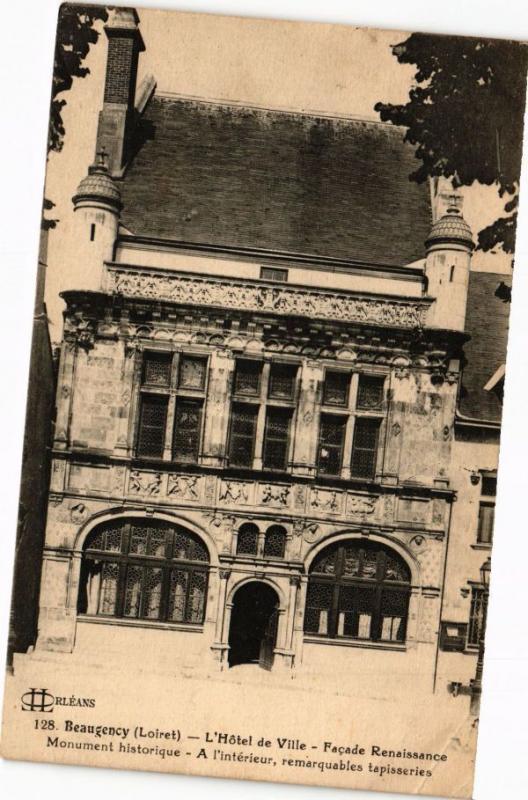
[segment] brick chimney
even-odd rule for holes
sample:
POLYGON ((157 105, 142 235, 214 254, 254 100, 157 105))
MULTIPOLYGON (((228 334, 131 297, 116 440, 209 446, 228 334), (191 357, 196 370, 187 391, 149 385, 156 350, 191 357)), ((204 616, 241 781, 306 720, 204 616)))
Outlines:
POLYGON ((103 107, 99 115, 96 151, 104 150, 108 155, 108 166, 110 174, 114 176, 121 176, 128 156, 130 138, 132 134, 136 115, 134 107, 139 53, 145 49, 141 34, 138 27, 139 17, 134 8, 116 7, 110 14, 109 20, 104 28, 108 39, 108 50, 103 107))

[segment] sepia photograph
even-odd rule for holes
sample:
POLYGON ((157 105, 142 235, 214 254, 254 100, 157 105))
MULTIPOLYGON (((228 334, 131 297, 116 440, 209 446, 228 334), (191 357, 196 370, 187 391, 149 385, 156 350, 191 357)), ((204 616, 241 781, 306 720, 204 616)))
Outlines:
POLYGON ((481 700, 525 107, 528 46, 519 40, 65 2, 58 11, 7 656, 2 743, 5 758, 414 794, 472 798, 481 700))

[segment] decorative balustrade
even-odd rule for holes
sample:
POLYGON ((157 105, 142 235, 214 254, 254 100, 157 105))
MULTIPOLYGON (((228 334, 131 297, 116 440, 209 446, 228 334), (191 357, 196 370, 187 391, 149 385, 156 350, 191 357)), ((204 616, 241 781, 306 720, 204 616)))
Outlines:
POLYGON ((343 291, 333 291, 325 289, 305 289, 301 287, 268 285, 264 283, 238 279, 207 277, 183 273, 116 265, 107 265, 105 291, 131 297, 164 300, 186 305, 215 307, 337 321, 403 328, 416 328, 424 325, 430 300, 422 299, 402 299, 385 296, 369 296, 343 291))

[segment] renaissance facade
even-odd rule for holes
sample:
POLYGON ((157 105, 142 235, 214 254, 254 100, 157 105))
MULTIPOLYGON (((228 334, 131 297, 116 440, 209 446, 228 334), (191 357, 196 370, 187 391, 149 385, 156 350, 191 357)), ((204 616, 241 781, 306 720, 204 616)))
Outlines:
POLYGON ((113 658, 167 670, 226 671, 247 663, 291 677, 326 676, 348 686, 431 692, 467 680, 474 672, 482 619, 478 572, 490 549, 500 410, 493 360, 504 361, 504 347, 482 359, 478 337, 500 317, 504 343, 506 316, 492 290, 499 276, 471 271, 473 240, 458 199, 407 181, 414 157, 398 130, 376 123, 217 104, 158 94, 152 78, 136 89, 137 63, 143 44, 136 12, 117 8, 107 25, 108 62, 93 165, 73 195, 79 257, 85 266, 85 281, 61 294, 66 306, 57 385, 56 421, 35 657, 68 657, 99 664, 113 658), (493 407, 488 419, 473 412, 484 391, 493 407), (499 307, 491 323, 481 311, 488 298, 499 307))

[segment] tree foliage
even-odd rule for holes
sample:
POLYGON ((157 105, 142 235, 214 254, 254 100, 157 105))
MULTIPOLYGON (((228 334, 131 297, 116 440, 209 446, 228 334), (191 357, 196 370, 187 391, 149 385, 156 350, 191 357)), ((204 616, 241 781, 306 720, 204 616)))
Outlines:
MULTIPOLYGON (((49 126, 48 135, 48 152, 58 152, 63 148, 65 130, 62 112, 67 102, 63 94, 71 88, 74 78, 84 78, 90 71, 83 64, 91 45, 95 44, 100 36, 94 26, 97 20, 107 21, 108 15, 105 6, 82 6, 65 3, 61 6, 56 37, 49 126)), ((43 218, 43 228, 55 227, 56 220, 43 218)), ((54 205, 49 199, 44 199, 44 210, 51 210, 54 205)))
POLYGON ((405 41, 392 47, 393 53, 400 63, 417 66, 407 104, 397 105, 378 102, 375 107, 383 120, 406 128, 405 140, 416 146, 416 156, 422 163, 410 176, 411 180, 422 182, 435 175, 451 178, 455 187, 469 186, 476 181, 485 185, 496 184, 500 195, 504 200, 504 215, 479 233, 478 242, 480 248, 487 251, 501 244, 505 252, 512 253, 514 248, 521 160, 523 119, 526 93, 526 74, 528 66, 528 47, 520 42, 414 33, 405 41))
POLYGON ((48 147, 49 150, 58 151, 62 149, 65 131, 62 115, 62 110, 66 103, 66 99, 57 97, 70 89, 75 77, 83 78, 89 73, 89 69, 82 65, 89 51, 91 45, 96 43, 99 37, 99 32, 95 30, 94 23, 98 20, 106 21, 108 15, 104 6, 82 6, 63 4, 60 11, 55 48, 48 147))

